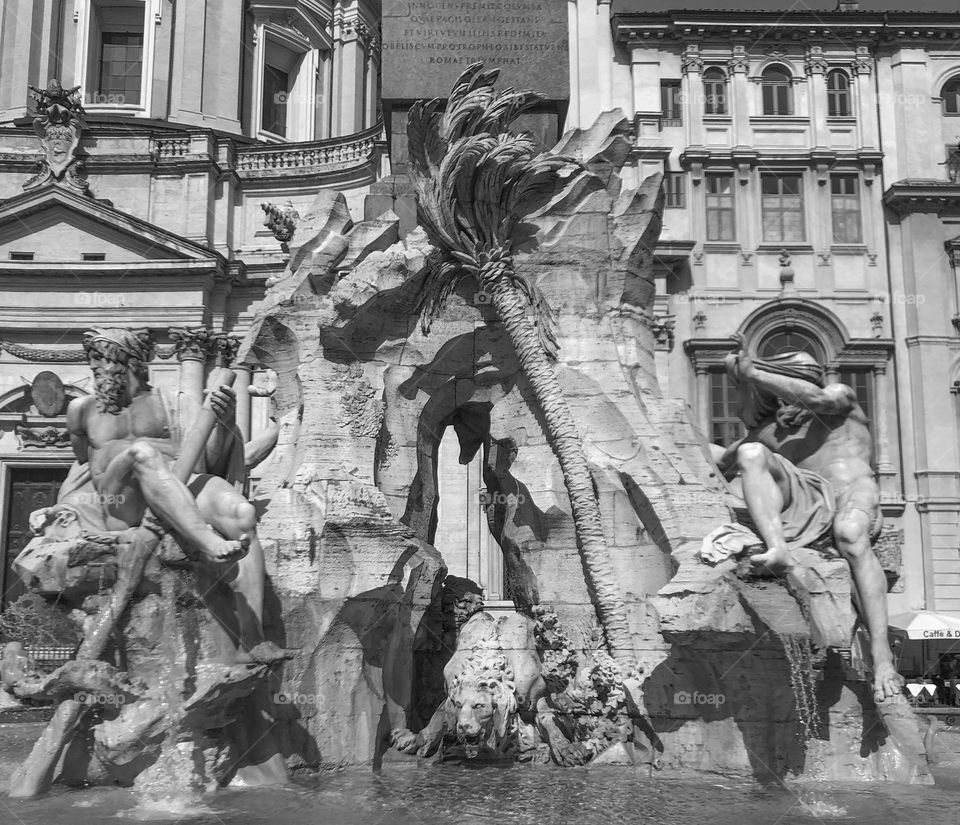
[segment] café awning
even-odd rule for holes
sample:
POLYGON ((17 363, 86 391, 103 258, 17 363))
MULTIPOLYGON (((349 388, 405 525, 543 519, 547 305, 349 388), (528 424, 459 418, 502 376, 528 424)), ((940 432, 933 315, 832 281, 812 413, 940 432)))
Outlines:
POLYGON ((898 614, 890 617, 888 623, 891 630, 905 633, 908 639, 915 640, 960 639, 960 618, 925 610, 919 610, 898 614))

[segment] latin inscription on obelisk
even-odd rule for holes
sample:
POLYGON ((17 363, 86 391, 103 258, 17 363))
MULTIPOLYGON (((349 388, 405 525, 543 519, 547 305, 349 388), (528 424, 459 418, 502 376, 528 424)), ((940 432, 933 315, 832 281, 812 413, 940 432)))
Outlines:
POLYGON ((568 96, 568 0, 383 0, 383 97, 390 100, 410 100, 445 96, 451 87, 451 81, 471 63, 482 62, 489 68, 500 68, 504 84, 538 91, 552 100, 566 100, 568 96))

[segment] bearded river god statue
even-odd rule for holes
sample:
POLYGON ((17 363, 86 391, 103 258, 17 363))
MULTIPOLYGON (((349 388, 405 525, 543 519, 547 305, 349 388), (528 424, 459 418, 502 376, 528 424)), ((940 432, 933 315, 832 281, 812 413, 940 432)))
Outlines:
MULTIPOLYGON (((154 354, 150 332, 125 329, 92 329, 82 339, 95 380, 96 394, 72 401, 66 416, 77 461, 60 491, 56 506, 35 513, 31 520, 38 536, 15 562, 28 585, 92 614, 84 624, 85 637, 76 660, 50 675, 21 680, 13 689, 17 695, 34 699, 44 696, 62 700, 50 728, 11 783, 12 796, 31 796, 48 788, 64 749, 75 739, 75 731, 112 704, 114 712, 92 730, 95 746, 79 760, 76 747, 63 769, 74 781, 131 780, 145 765, 130 750, 157 751, 168 737, 192 731, 209 770, 195 779, 205 785, 216 784, 245 767, 230 751, 237 742, 207 733, 224 727, 244 709, 232 701, 255 693, 269 667, 289 655, 262 636, 264 568, 253 506, 241 494, 246 475, 244 448, 236 426, 231 371, 215 368, 204 407, 185 393, 151 388, 146 370, 154 354), (189 669, 178 651, 178 613, 191 599, 204 605, 211 615, 189 669), (112 640, 128 672, 119 671, 98 660, 112 640), (136 639, 148 651, 123 650, 124 638, 136 639), (106 577, 91 588, 90 567, 106 577)), ((282 759, 261 746, 249 764, 264 759, 246 778, 284 778, 282 759)), ((244 734, 258 736, 256 724, 244 734)))

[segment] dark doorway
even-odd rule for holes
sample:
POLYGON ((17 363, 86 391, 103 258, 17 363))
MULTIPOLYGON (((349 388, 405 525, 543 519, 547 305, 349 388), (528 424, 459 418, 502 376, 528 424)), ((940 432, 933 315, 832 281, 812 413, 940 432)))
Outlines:
POLYGON ((4 608, 25 592, 19 577, 13 569, 13 561, 33 536, 29 526, 29 516, 34 510, 54 505, 59 489, 67 474, 68 467, 55 466, 35 468, 10 468, 10 482, 3 512, 3 555, 0 608, 4 608))

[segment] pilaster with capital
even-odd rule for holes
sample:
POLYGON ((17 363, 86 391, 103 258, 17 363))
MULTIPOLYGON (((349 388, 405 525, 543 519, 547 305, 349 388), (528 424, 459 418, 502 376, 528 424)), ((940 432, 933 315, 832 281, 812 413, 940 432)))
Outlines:
POLYGON ((748 76, 749 68, 749 56, 744 45, 736 44, 733 48, 733 55, 728 61, 729 79, 732 115, 734 119, 733 145, 738 146, 752 146, 753 142, 750 124, 750 92, 748 76))
POLYGON ((826 125, 826 114, 828 110, 826 96, 826 74, 828 66, 822 47, 814 45, 808 48, 804 62, 805 73, 809 79, 808 86, 812 146, 817 147, 829 146, 829 137, 826 125))
POLYGON ((704 128, 703 124, 704 106, 704 91, 702 77, 704 63, 699 44, 687 44, 681 59, 682 80, 681 79, 687 137, 688 146, 702 146, 704 142, 704 128))

